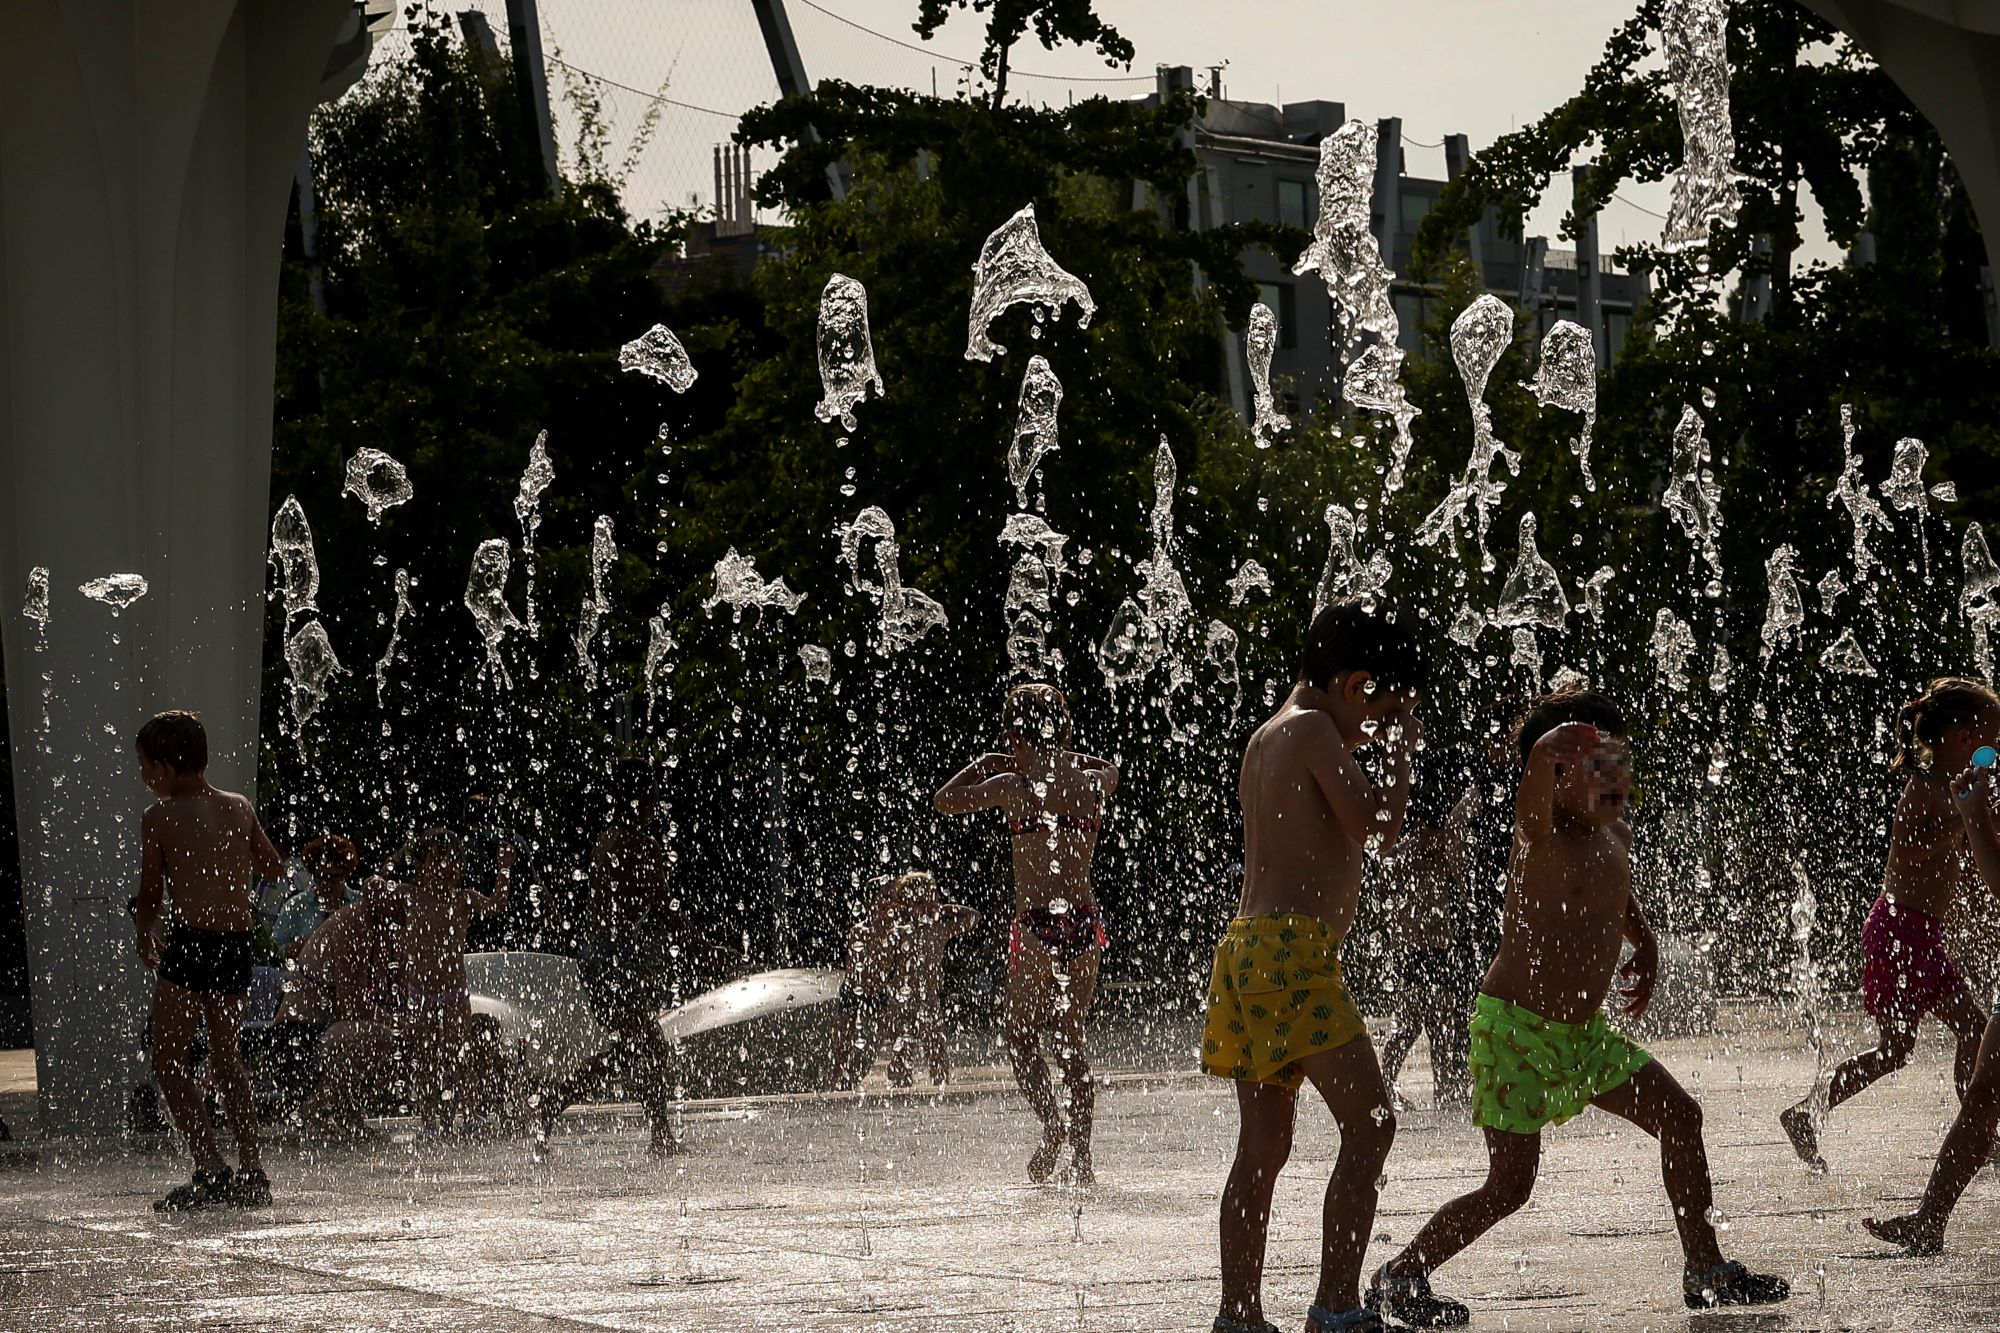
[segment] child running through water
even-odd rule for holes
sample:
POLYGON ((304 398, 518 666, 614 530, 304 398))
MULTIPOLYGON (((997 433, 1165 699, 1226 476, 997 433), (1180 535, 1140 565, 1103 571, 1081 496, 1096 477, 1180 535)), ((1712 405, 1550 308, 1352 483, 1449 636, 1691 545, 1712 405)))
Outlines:
POLYGON ((151 1021, 156 1080, 194 1161, 193 1179, 154 1203, 156 1211, 180 1212, 218 1205, 261 1207, 271 1202, 270 1182, 262 1169, 253 1091, 238 1048, 251 979, 257 922, 250 895, 251 875, 277 878, 284 866, 246 797, 214 788, 207 780, 208 742, 200 716, 191 711, 160 712, 139 729, 135 746, 141 778, 157 799, 142 815, 142 879, 137 909, 137 952, 157 976, 151 1021), (206 1029, 207 1061, 238 1149, 241 1171, 233 1173, 220 1152, 202 1093, 190 1069, 189 1050, 198 1029, 206 1029), (170 902, 174 921, 164 950, 157 941, 163 913, 170 902))
POLYGON ((1308 1309, 1307 1330, 1380 1329, 1380 1317, 1359 1307, 1359 1275, 1376 1208, 1378 1181, 1397 1129, 1389 1097, 1361 1016, 1344 984, 1339 949, 1356 916, 1365 850, 1387 850, 1399 838, 1409 797, 1412 754, 1421 735, 1413 713, 1422 676, 1418 647, 1389 604, 1354 598, 1323 608, 1310 625, 1290 696, 1248 741, 1238 784, 1245 825, 1244 879, 1239 908, 1216 947, 1200 1055, 1205 1073, 1234 1081, 1240 1120, 1235 1159, 1222 1195, 1219 1223, 1222 1291, 1213 1333, 1267 1333, 1261 1289, 1273 1189, 1291 1149, 1299 1090, 1309 1080, 1338 1124, 1341 1148, 1326 1189, 1318 1288, 1308 1309), (1381 781, 1371 781, 1354 754, 1379 740, 1384 749, 1381 781))
POLYGON ((1469 1321, 1467 1306, 1432 1294, 1428 1276, 1528 1201, 1537 1176, 1543 1127, 1566 1122, 1591 1104, 1633 1123, 1660 1142, 1663 1174, 1684 1255, 1683 1296, 1688 1309, 1776 1302, 1789 1297, 1789 1283, 1723 1259, 1711 1220, 1713 1196, 1698 1104, 1657 1061, 1608 1024, 1602 1010, 1624 938, 1636 952, 1620 972, 1628 1015, 1643 1016, 1657 975, 1657 946, 1631 887, 1631 833, 1624 820, 1630 787, 1630 749, 1621 712, 1600 693, 1574 688, 1543 697, 1520 724, 1516 737, 1526 767, 1517 793, 1515 843, 1499 953, 1487 973, 1470 1029, 1474 1121, 1484 1132, 1489 1154, 1488 1175, 1479 1189, 1447 1202, 1371 1283, 1369 1306, 1418 1327, 1455 1327, 1469 1321))
POLYGON ((944 1086, 950 1075, 948 1039, 940 1006, 944 957, 950 941, 977 925, 981 914, 971 907, 939 901, 934 878, 929 872, 908 871, 870 886, 874 891, 848 936, 847 973, 843 980, 833 1055, 832 1087, 842 1090, 854 1088, 862 1071, 856 1068, 870 1041, 889 1040, 888 1081, 893 1087, 908 1088, 914 1082, 913 1058, 922 1058, 934 1085, 944 1086))
MULTIPOLYGON (((1896 718, 1898 750, 1891 772, 1909 772, 1894 817, 1883 888, 1868 914, 1862 933, 1864 1009, 1881 1030, 1877 1046, 1842 1063, 1833 1073, 1824 1108, 1827 1112, 1908 1063, 1915 1046, 1919 1021, 1928 1011, 1945 1024, 1956 1038, 1955 1085, 1964 1097, 1986 1027, 1986 1015, 1946 947, 1946 924, 1966 876, 1964 807, 1950 794, 1951 776, 1967 768, 1976 749, 2000 741, 2000 698, 1977 681, 1944 677, 1932 682, 1925 694, 1902 707, 1896 718)), ((1781 1124, 1800 1158, 1819 1172, 1827 1169, 1819 1150, 1817 1117, 1810 1097, 1780 1114, 1781 1124)))
POLYGON ((1085 1047, 1086 1023, 1107 938, 1089 879, 1106 803, 1120 777, 1115 764, 1071 749, 1072 725, 1065 697, 1051 684, 1026 684, 1011 690, 1003 708, 1007 751, 985 755, 956 774, 935 794, 935 809, 944 814, 968 814, 994 808, 1004 813, 1011 836, 1016 915, 1011 925, 1004 1033, 1016 1082, 1042 1125, 1043 1139, 1026 1168, 1032 1183, 1052 1179, 1065 1143, 1072 1149, 1071 1178, 1081 1186, 1095 1181, 1091 1139, 1095 1092, 1085 1047), (1056 1057, 1068 1095, 1068 1119, 1065 1123, 1041 1049, 1041 1030, 1052 1029, 1056 1057))
MULTIPOLYGON (((1944 1139, 1918 1210, 1912 1213, 1885 1219, 1863 1218, 1863 1225, 1870 1233, 1917 1256, 1936 1254, 1942 1250, 1948 1223, 1960 1197, 1993 1151, 2000 1120, 2000 1021, 1988 1021, 1972 1072, 1961 1091, 1959 1110, 1944 1139)), ((1992 799, 1992 768, 1966 768, 1954 780, 1952 793, 1977 873, 1989 891, 2000 896, 2000 829, 1996 829, 1992 799)), ((1996 1006, 1993 1020, 2000 1020, 2000 1006, 1996 1006)))

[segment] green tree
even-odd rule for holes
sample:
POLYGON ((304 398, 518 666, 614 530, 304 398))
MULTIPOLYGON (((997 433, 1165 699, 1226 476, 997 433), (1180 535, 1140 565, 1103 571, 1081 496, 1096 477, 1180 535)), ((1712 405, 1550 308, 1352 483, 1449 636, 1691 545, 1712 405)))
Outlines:
POLYGON ((991 88, 989 105, 995 109, 1004 106, 1012 49, 1031 29, 1046 50, 1063 43, 1093 47, 1108 63, 1129 67, 1134 54, 1134 45, 1096 13, 1093 0, 918 0, 919 15, 913 29, 928 41, 945 22, 954 8, 988 14, 980 69, 991 88))

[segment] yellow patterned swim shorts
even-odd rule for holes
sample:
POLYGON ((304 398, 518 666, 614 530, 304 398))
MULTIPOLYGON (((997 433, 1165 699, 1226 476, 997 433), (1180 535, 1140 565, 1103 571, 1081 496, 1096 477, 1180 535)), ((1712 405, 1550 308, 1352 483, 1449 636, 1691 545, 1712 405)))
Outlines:
POLYGON ((1305 914, 1277 912, 1233 919, 1215 950, 1200 1057, 1203 1071, 1216 1077, 1298 1089, 1305 1079, 1298 1060, 1343 1045, 1366 1032, 1364 1022, 1345 986, 1339 959, 1340 941, 1320 918, 1305 914))
POLYGON ((1579 1114, 1596 1096, 1623 1085, 1653 1057, 1609 1025, 1601 1009, 1580 1025, 1546 1019, 1519 1005, 1480 993, 1469 1028, 1469 1059, 1474 1123, 1480 1127, 1533 1135, 1548 1124, 1561 1124, 1579 1114))

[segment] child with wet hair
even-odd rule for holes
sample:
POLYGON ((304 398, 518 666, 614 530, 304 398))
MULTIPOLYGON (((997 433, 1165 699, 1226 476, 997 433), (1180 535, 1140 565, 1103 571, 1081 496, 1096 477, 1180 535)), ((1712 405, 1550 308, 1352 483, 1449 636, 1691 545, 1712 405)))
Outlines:
POLYGON ((155 1203, 156 1211, 180 1212, 220 1205, 255 1207, 271 1203, 270 1182, 263 1171, 251 1081, 238 1050, 257 942, 257 921, 250 894, 251 875, 273 878, 282 873, 283 859, 269 840, 247 798, 212 786, 207 779, 208 741, 199 713, 177 710, 158 714, 140 728, 134 745, 141 778, 157 800, 142 815, 142 875, 136 910, 138 956, 156 976, 151 1022, 155 1078, 194 1160, 193 1178, 155 1203), (208 1071, 216 1084, 239 1152, 240 1170, 233 1173, 220 1154, 208 1111, 191 1069, 190 1050, 198 1029, 206 1032, 208 1071), (174 923, 163 948, 159 938, 163 917, 170 907, 174 923))
POLYGON ((1546 696, 1529 711, 1515 734, 1525 769, 1517 791, 1514 847, 1499 952, 1487 973, 1471 1024, 1472 1119, 1484 1132, 1489 1156, 1487 1179, 1478 1189, 1445 1203, 1398 1255, 1378 1271, 1367 1297, 1370 1308, 1422 1328, 1467 1324, 1468 1307, 1433 1294, 1428 1276, 1529 1200, 1538 1171, 1543 1127, 1563 1123, 1593 1105, 1633 1123, 1660 1142, 1663 1175, 1684 1254, 1683 1297, 1688 1309, 1772 1303, 1789 1297, 1789 1283, 1722 1259, 1713 1222, 1713 1193, 1698 1104, 1659 1063, 1608 1023, 1601 1008, 1617 971, 1627 1013, 1636 1021, 1647 1009, 1657 975, 1658 948, 1631 886, 1631 833, 1624 819, 1631 788, 1630 747, 1622 714, 1604 694, 1573 688, 1546 696), (1621 940, 1634 946, 1630 961, 1619 967, 1621 940))
POLYGON ((1960 806, 1951 793, 1952 776, 1968 768, 1976 749, 2000 742, 2000 698, 1978 681, 1950 677, 1934 680, 1924 694, 1902 706, 1894 720, 1898 745, 1891 771, 1907 774, 1894 817, 1884 882, 1861 931, 1864 1008, 1880 1029, 1878 1045, 1845 1061, 1834 1071, 1823 1111, 1816 1111, 1812 1096, 1781 1113, 1780 1122, 1800 1158, 1818 1172, 1827 1169, 1818 1144, 1819 1117, 1908 1063, 1914 1050, 1919 1022, 1928 1012, 1946 1025, 1956 1038, 1955 1085, 1964 1097, 1987 1024, 1986 1015, 1946 947, 1946 926, 1966 877, 1967 837, 1960 806))
POLYGON ((948 1040, 941 1009, 943 963, 949 942, 977 925, 981 914, 967 906, 939 901, 934 877, 925 871, 910 871, 870 883, 870 897, 848 935, 847 973, 842 985, 832 1087, 845 1090, 858 1082, 857 1060, 866 1050, 869 1037, 889 1039, 888 1080, 893 1087, 908 1088, 914 1082, 913 1057, 922 1056, 934 1085, 945 1086, 950 1074, 948 1040))

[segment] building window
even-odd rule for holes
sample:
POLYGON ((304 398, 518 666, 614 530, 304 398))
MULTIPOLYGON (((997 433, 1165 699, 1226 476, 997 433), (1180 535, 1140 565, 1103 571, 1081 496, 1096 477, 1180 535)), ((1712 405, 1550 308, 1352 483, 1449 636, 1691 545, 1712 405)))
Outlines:
POLYGON ((1282 179, 1277 182, 1278 220, 1281 224, 1307 230, 1311 225, 1308 212, 1307 183, 1303 181, 1282 179))
POLYGON ((1401 218, 1401 233, 1408 235, 1416 232, 1433 205, 1433 199, 1428 195, 1405 193, 1400 196, 1401 218))
POLYGON ((1259 301, 1271 309, 1276 317, 1279 349, 1296 349, 1296 298, 1294 285, 1289 283, 1258 283, 1259 301))
POLYGON ((1630 314, 1618 311, 1608 311, 1605 318, 1606 328, 1606 342, 1608 359, 1615 361, 1621 356, 1631 329, 1633 318, 1630 314))
POLYGON ((1398 345, 1406 352, 1416 354, 1423 351, 1422 329, 1426 315, 1425 302, 1419 294, 1407 292, 1393 292, 1392 301, 1399 323, 1398 345))

